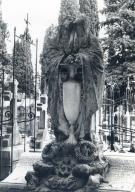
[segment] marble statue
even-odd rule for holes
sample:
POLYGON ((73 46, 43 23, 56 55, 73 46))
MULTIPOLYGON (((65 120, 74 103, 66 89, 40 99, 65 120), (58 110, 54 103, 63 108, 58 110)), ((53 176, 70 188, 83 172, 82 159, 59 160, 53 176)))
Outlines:
POLYGON ((88 30, 87 19, 84 14, 80 13, 77 1, 66 0, 65 4, 67 8, 65 12, 59 16, 59 27, 53 28, 49 31, 45 40, 46 42, 45 52, 46 58, 45 62, 46 80, 48 91, 48 112, 51 117, 51 124, 55 134, 56 140, 45 147, 42 153, 42 160, 33 165, 34 172, 28 172, 26 178, 28 187, 34 192, 65 191, 83 191, 96 192, 100 183, 108 168, 108 162, 103 158, 99 158, 97 148, 92 142, 91 137, 91 131, 90 124, 92 115, 97 111, 102 101, 102 92, 104 75, 103 58, 102 51, 98 41, 97 37, 88 30), (70 14, 68 14, 68 10, 70 10, 70 14))
POLYGON ((73 80, 79 83, 81 88, 80 92, 81 96, 80 100, 79 113, 75 122, 74 130, 73 131, 76 138, 78 140, 85 138, 85 137, 90 138, 90 122, 92 116, 100 106, 102 97, 103 79, 104 74, 103 71, 103 61, 102 52, 97 38, 92 34, 87 31, 87 24, 86 19, 84 15, 80 15, 72 21, 69 22, 69 18, 64 19, 56 30, 55 35, 52 39, 48 39, 47 46, 47 56, 46 71, 48 90, 48 112, 52 119, 52 128, 58 141, 64 140, 68 138, 70 133, 70 124, 65 115, 63 103, 63 86, 65 82, 69 80, 73 80), (72 78, 71 75, 71 67, 72 69, 72 78))

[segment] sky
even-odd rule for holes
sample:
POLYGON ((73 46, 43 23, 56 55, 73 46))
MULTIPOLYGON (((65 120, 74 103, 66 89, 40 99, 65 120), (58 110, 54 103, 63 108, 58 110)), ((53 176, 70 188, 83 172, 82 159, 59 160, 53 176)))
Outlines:
MULTIPOLYGON (((58 16, 59 16, 60 2, 62 0, 2 0, 2 15, 3 19, 8 25, 8 29, 10 33, 9 41, 7 41, 7 48, 9 53, 13 52, 12 51, 13 43, 13 35, 14 27, 16 27, 16 31, 17 35, 23 34, 26 24, 24 20, 26 17, 28 12, 29 16, 29 19, 30 23, 29 27, 31 36, 34 42, 35 42, 38 37, 38 54, 39 56, 42 51, 44 38, 46 29, 52 24, 57 24, 58 16)), ((103 9, 103 0, 98 0, 98 5, 99 9, 103 9)), ((34 63, 35 57, 35 48, 33 45, 32 50, 32 59, 34 63)))

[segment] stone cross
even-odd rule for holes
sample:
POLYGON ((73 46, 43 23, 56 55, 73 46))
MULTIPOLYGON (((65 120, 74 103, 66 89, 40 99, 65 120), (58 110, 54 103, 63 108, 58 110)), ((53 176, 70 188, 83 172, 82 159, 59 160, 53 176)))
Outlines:
POLYGON ((27 13, 27 18, 25 19, 24 20, 26 24, 26 27, 27 31, 28 31, 30 23, 29 20, 29 15, 27 13))

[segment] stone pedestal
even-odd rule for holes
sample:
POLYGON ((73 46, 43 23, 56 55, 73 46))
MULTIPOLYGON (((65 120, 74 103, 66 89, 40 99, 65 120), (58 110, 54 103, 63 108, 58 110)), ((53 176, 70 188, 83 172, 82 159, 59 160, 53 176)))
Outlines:
POLYGON ((53 142, 49 144, 43 149, 42 156, 42 160, 38 161, 33 165, 34 171, 29 171, 26 176, 27 185, 27 189, 33 192, 56 192, 54 191, 61 192, 65 191, 72 192, 97 192, 100 184, 102 181, 108 169, 108 163, 104 157, 99 157, 95 145, 88 141, 83 140, 75 144, 63 143, 53 142))

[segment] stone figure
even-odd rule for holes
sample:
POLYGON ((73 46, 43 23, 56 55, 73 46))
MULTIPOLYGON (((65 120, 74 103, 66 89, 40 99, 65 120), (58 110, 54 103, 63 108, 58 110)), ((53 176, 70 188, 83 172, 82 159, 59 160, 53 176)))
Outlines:
POLYGON ((79 12, 79 7, 75 0, 62 0, 65 10, 59 17, 59 24, 57 28, 52 28, 47 32, 47 36, 45 39, 45 60, 44 60, 46 75, 46 80, 48 91, 48 112, 51 117, 51 123, 56 137, 55 141, 44 147, 42 154, 42 160, 33 165, 34 171, 32 172, 28 172, 26 176, 27 184, 28 189, 34 192, 65 192, 63 191, 72 192, 97 192, 100 183, 108 170, 108 163, 104 157, 100 158, 97 148, 90 140, 90 124, 91 118, 100 105, 102 96, 103 78, 104 73, 102 52, 97 38, 93 34, 89 32, 85 15, 79 12))
POLYGON ((82 15, 77 12, 77 14, 75 18, 64 17, 59 19, 59 26, 55 30, 55 34, 53 38, 49 36, 47 40, 46 47, 47 62, 45 64, 47 86, 48 88, 48 112, 52 119, 52 128, 58 141, 64 140, 68 138, 70 133, 69 128, 70 126, 65 115, 63 107, 63 83, 71 79, 79 83, 81 87, 81 97, 78 117, 77 117, 73 131, 76 139, 79 140, 85 138, 90 139, 90 123, 92 115, 96 112, 100 105, 102 96, 103 78, 103 61, 102 52, 97 38, 92 34, 88 30, 86 16, 82 15), (70 77, 71 67, 72 65, 72 78, 70 77))

